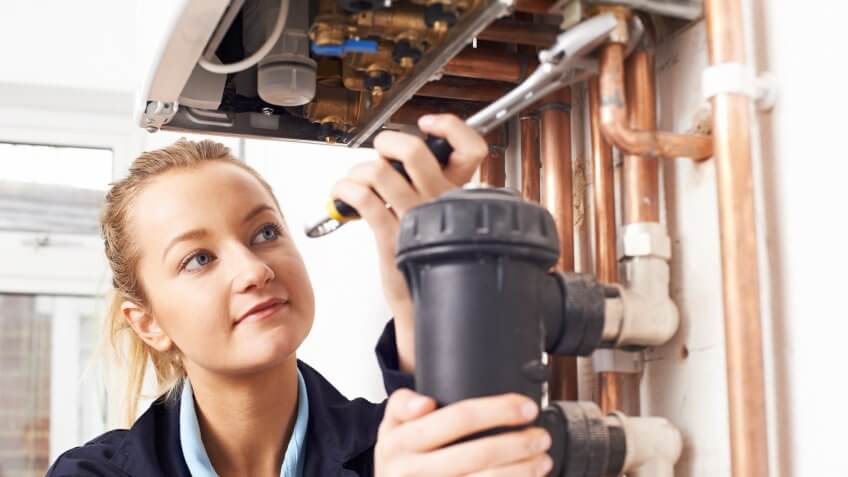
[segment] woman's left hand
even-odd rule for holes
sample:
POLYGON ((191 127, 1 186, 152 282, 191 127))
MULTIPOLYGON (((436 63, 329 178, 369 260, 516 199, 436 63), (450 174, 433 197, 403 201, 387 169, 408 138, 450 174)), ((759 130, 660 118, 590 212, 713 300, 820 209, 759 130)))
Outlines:
POLYGON ((395 263, 395 250, 400 220, 407 210, 468 182, 488 152, 487 144, 481 136, 454 114, 425 115, 419 119, 419 128, 425 133, 445 138, 454 149, 447 166, 443 170, 421 138, 400 132, 384 131, 375 138, 374 147, 380 155, 380 159, 359 164, 351 169, 347 177, 335 184, 332 194, 354 207, 371 228, 377 243, 384 294, 395 317, 397 343, 401 369, 411 373, 414 369, 414 338, 413 307, 406 283, 395 263), (402 162, 412 181, 408 182, 388 164, 387 159, 394 159, 402 162))

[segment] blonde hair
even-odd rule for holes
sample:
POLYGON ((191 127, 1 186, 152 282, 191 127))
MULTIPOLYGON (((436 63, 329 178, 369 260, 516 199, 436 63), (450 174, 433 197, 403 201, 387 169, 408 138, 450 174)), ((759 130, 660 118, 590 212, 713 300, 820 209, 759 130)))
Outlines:
POLYGON ((254 169, 233 157, 226 146, 210 140, 195 142, 184 138, 167 147, 143 153, 132 163, 127 177, 114 183, 107 194, 100 221, 106 257, 112 272, 114 289, 107 317, 107 337, 117 358, 125 363, 128 369, 125 413, 127 424, 131 424, 135 419, 148 362, 152 363, 158 385, 157 396, 168 395, 177 389, 186 375, 178 353, 160 353, 150 347, 133 332, 120 307, 124 301, 130 301, 140 306, 150 308, 142 283, 137 274, 137 267, 140 256, 138 247, 130 230, 129 216, 136 198, 146 185, 158 176, 172 170, 189 169, 214 161, 232 164, 250 173, 266 188, 273 198, 278 209, 279 205, 270 186, 254 169))

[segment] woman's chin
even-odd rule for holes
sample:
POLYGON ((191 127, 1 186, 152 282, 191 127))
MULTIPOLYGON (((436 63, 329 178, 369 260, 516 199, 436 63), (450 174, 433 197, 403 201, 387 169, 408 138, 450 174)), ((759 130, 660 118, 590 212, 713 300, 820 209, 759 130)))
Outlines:
POLYGON ((278 367, 295 358, 297 350, 305 336, 297 336, 293 333, 281 332, 275 333, 264 333, 254 337, 250 340, 240 340, 239 349, 233 352, 233 371, 239 371, 248 373, 257 372, 278 367))

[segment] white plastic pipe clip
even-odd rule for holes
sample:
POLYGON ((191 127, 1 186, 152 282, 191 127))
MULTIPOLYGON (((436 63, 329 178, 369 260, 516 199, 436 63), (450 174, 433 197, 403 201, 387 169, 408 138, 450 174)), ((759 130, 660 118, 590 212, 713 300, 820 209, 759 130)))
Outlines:
POLYGON ((776 79, 774 75, 768 72, 763 73, 757 76, 752 67, 746 64, 732 63, 725 63, 707 67, 702 74, 702 94, 708 100, 717 95, 727 93, 744 95, 752 99, 760 111, 767 111, 772 109, 776 101, 777 94, 776 79))
POLYGON ((592 353, 592 368, 595 373, 611 372, 629 374, 637 374, 641 373, 644 367, 643 353, 639 352, 631 352, 613 349, 598 349, 592 353))

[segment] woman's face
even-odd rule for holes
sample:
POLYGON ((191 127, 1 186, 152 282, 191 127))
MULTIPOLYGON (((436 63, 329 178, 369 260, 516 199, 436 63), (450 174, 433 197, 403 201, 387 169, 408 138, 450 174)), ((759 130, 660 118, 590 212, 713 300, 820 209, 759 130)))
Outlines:
POLYGON ((190 169, 174 170, 157 177, 142 190, 134 203, 130 216, 130 227, 140 250, 140 258, 137 271, 148 300, 145 313, 150 329, 163 335, 149 342, 161 350, 176 346, 188 370, 197 366, 214 373, 236 374, 259 371, 291 358, 310 330, 314 313, 314 296, 305 267, 271 195, 250 173, 232 164, 214 161, 190 169))

